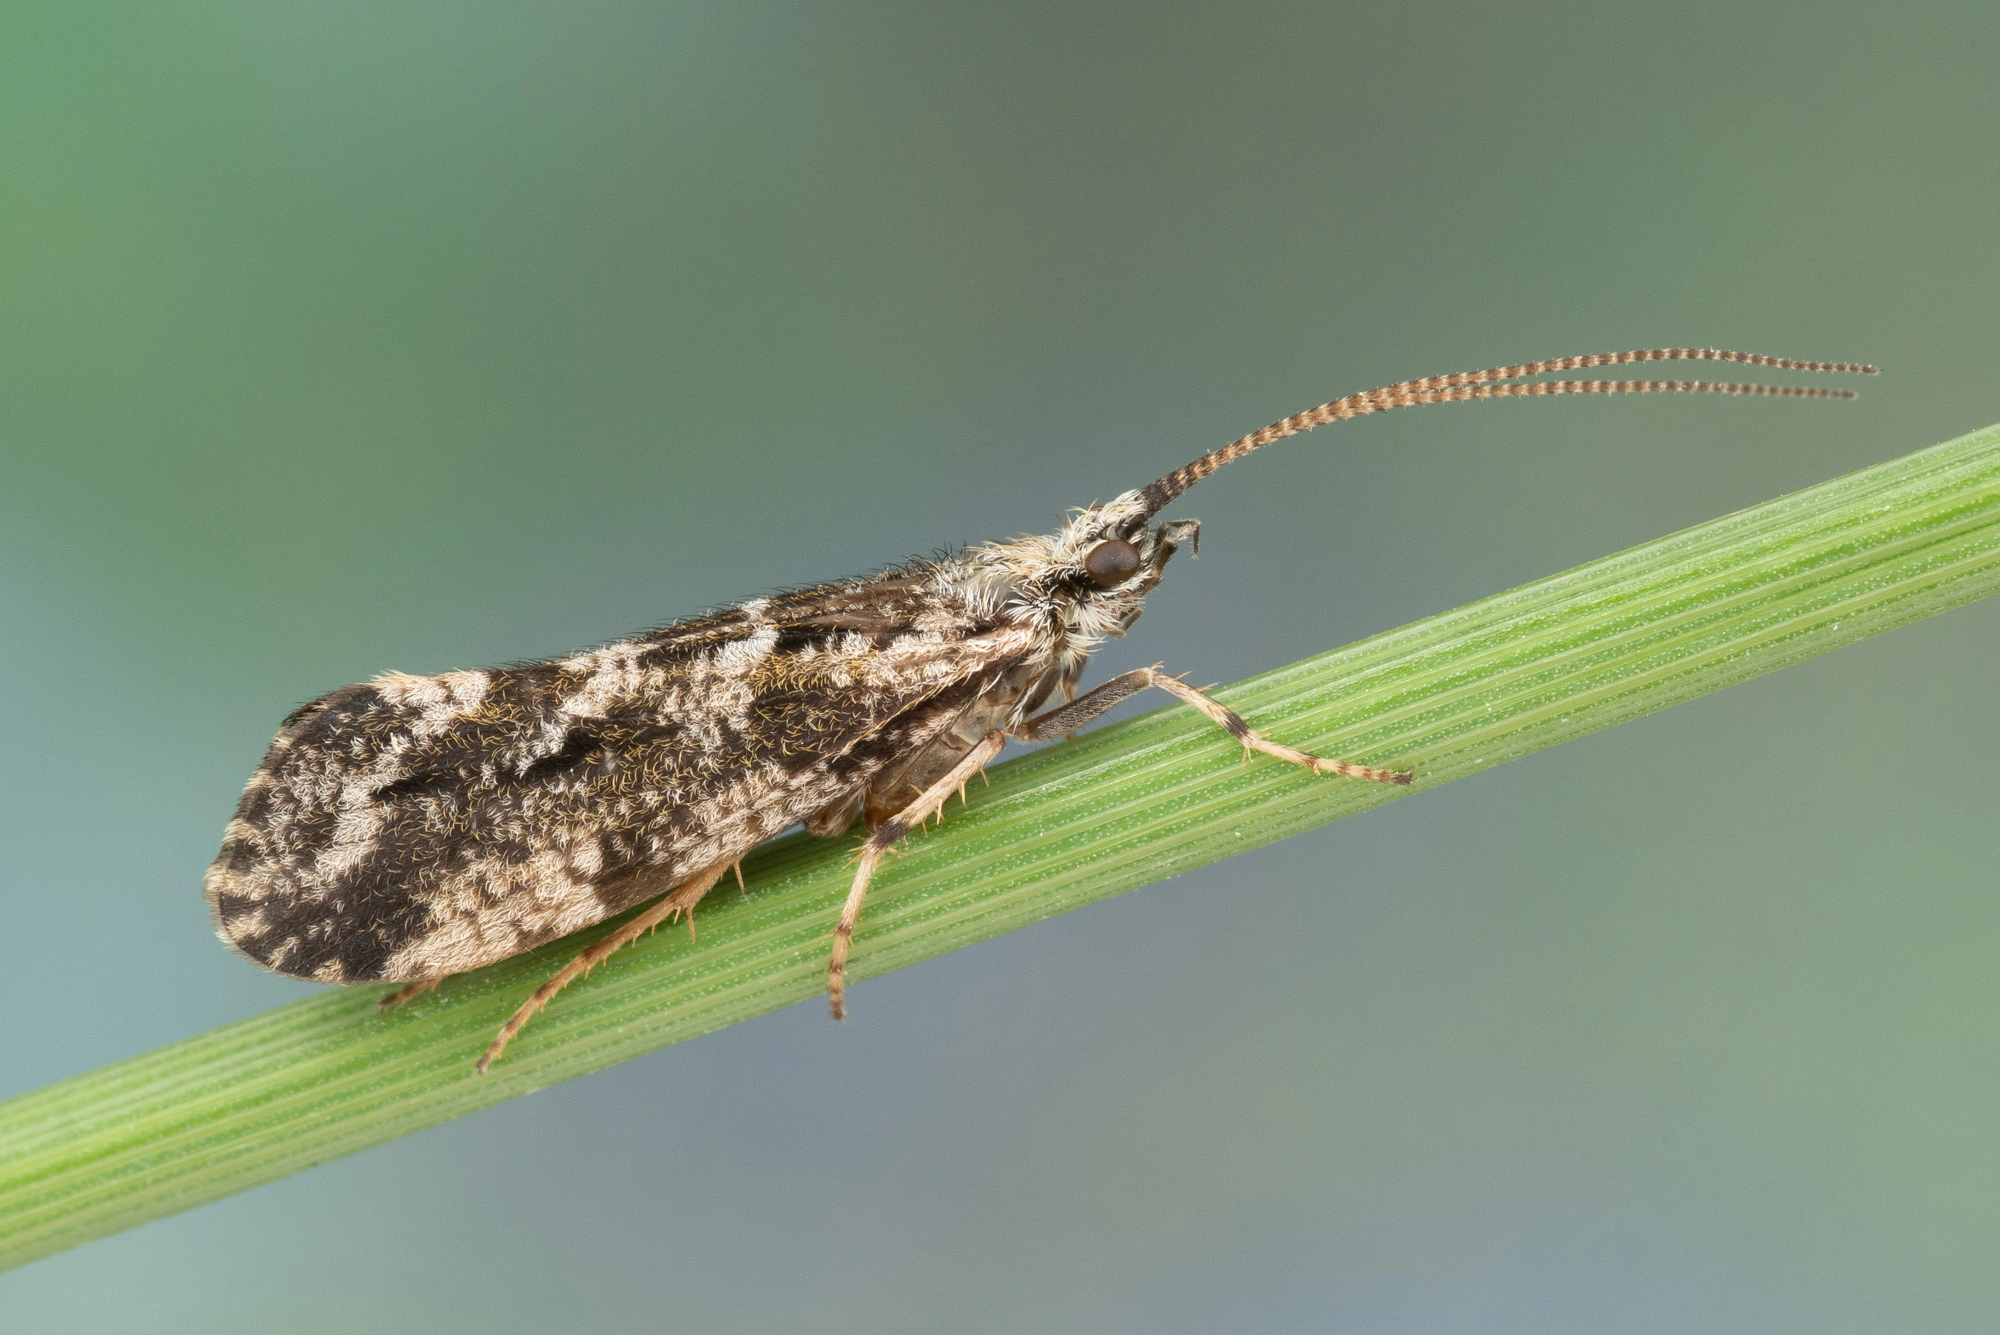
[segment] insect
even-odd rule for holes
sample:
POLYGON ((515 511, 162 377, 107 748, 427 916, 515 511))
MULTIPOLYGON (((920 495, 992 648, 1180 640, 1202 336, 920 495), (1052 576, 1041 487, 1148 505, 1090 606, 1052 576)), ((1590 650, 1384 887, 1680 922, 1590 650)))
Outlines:
POLYGON ((831 941, 827 989, 833 1017, 845 1018, 845 958, 881 857, 1013 741, 1066 737, 1135 692, 1158 687, 1199 710, 1245 747, 1323 776, 1408 785, 1412 772, 1311 755, 1264 738, 1237 714, 1157 667, 1127 672, 1079 696, 1076 684, 1096 647, 1131 628, 1177 548, 1198 545, 1198 521, 1154 519, 1187 488, 1255 449, 1323 424, 1395 408, 1449 401, 1581 393, 1680 392, 1852 398, 1850 390, 1669 380, 1538 380, 1536 374, 1663 360, 1723 361, 1802 371, 1873 372, 1871 367, 1710 350, 1657 349, 1572 357, 1405 382, 1335 400, 1241 438, 1139 489, 1074 513, 1058 532, 977 546, 854 579, 751 600, 557 660, 423 677, 393 672, 324 695, 289 714, 244 792, 204 886, 219 936, 234 950, 280 974, 335 983, 403 982, 383 1003, 403 1002, 447 978, 515 955, 653 900, 651 906, 590 946, 522 1003, 476 1064, 482 1074, 526 1023, 568 983, 652 926, 687 915, 751 848, 795 826, 832 838, 862 820, 868 832, 831 941))

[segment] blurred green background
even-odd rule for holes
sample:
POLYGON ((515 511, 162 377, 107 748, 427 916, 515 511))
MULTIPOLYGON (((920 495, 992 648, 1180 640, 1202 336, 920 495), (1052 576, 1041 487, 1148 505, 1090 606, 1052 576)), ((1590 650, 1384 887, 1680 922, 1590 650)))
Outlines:
MULTIPOLYGON (((1207 538, 1096 675, 1159 660, 1199 681, 1236 679, 1997 420, 2000 10, 1989 4, 1295 5, 14 4, 0 12, 0 1096, 31 1089, 306 994, 215 943, 197 889, 227 813, 284 712, 377 670, 437 671, 559 652, 775 587, 856 572, 932 547, 1035 530, 1289 411, 1395 379, 1562 353, 1684 342, 1883 364, 1858 405, 1628 399, 1423 410, 1322 431, 1235 468, 1182 503, 1207 538)), ((1988 1331, 2000 1320, 2000 822, 1994 819, 2000 606, 1986 604, 861 987, 845 1027, 813 1003, 0 1276, 8 1331, 745 1330, 1988 1331)))

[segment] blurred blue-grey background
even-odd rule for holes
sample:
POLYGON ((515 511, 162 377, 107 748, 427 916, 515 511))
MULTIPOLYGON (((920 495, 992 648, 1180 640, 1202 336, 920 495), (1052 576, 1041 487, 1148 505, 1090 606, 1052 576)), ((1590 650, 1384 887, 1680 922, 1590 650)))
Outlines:
MULTIPOLYGON (((558 652, 761 591, 1030 529, 1312 402, 1400 378, 1577 351, 1688 342, 1884 364, 1858 405, 1631 399, 1422 410, 1290 441, 1191 496, 1207 540, 1099 672, 1161 660, 1203 682, 1247 675, 1998 420, 2000 10, 1988 4, 939 5, 386 3, 131 5, 14 0, 0 15, 0 1096, 31 1089, 304 995, 215 942, 197 888, 241 783, 295 703, 389 667, 424 673, 558 652)), ((1986 604, 861 987, 845 1027, 813 1003, 0 1276, 8 1331, 723 1330, 1989 1331, 2000 1319, 1999 606, 1986 604)))

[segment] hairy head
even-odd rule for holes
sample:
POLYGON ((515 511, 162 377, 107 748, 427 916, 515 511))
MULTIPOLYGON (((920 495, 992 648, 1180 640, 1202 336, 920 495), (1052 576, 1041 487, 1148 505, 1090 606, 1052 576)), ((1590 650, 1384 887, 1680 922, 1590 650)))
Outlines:
POLYGON ((1076 647, 1086 650, 1104 638, 1121 634, 1139 617, 1145 596, 1158 584, 1166 563, 1181 544, 1198 545, 1199 523, 1180 519, 1148 528, 1144 522, 1142 494, 1133 490, 1106 503, 1076 511, 1059 531, 975 547, 962 554, 961 578, 967 592, 988 602, 1009 619, 1034 621, 1082 641, 1076 647))

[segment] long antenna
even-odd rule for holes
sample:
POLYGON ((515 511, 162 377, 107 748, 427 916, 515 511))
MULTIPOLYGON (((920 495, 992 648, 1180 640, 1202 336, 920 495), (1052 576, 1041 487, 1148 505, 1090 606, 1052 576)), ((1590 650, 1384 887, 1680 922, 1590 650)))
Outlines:
POLYGON ((1497 398, 1592 393, 1680 392, 1810 398, 1853 399, 1855 391, 1815 387, 1676 380, 1568 380, 1497 384, 1543 373, 1652 361, 1685 360, 1724 361, 1799 371, 1877 374, 1877 367, 1861 364, 1799 360, 1715 349, 1667 348, 1583 355, 1408 381, 1340 398, 1284 419, 1211 452, 1145 487, 1141 493, 1145 512, 1122 527, 1136 528, 1187 489, 1228 463, 1266 445, 1331 422, 1387 410, 1424 404, 1497 398))

